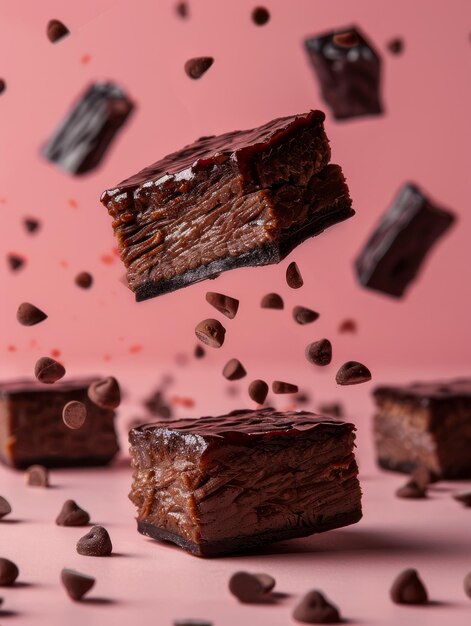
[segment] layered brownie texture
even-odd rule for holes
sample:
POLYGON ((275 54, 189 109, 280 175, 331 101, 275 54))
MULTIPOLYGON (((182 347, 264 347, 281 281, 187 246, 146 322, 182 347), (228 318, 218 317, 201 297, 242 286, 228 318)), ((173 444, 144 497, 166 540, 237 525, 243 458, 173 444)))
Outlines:
POLYGON ((137 520, 139 532, 156 539, 173 542, 195 555, 208 557, 241 551, 284 539, 306 536, 357 522, 361 517, 361 492, 357 476, 358 470, 353 452, 355 436, 353 425, 305 412, 277 412, 272 408, 250 411, 237 411, 221 416, 146 425, 135 428, 130 432, 133 480, 130 498, 138 510, 137 520))
POLYGON ((113 219, 113 226, 122 260, 126 266, 128 283, 138 301, 159 295, 207 278, 214 278, 222 272, 233 268, 277 263, 304 240, 353 215, 348 191, 340 166, 330 164, 330 147, 323 128, 324 114, 318 110, 306 114, 276 119, 254 130, 230 132, 223 135, 201 138, 192 144, 166 157, 104 193, 101 199, 113 219))
POLYGON ((382 386, 375 389, 374 398, 376 405, 376 413, 374 417, 374 434, 378 463, 384 468, 409 473, 419 466, 427 467, 431 473, 438 477, 454 479, 463 478, 471 478, 471 378, 446 382, 420 383, 398 386, 382 386))

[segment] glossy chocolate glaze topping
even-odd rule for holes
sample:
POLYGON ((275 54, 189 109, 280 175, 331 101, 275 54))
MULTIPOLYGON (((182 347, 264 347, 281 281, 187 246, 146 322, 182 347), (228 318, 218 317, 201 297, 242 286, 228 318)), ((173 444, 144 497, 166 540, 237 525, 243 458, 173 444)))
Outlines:
POLYGON ((451 400, 460 399, 471 400, 471 379, 456 379, 450 381, 418 382, 405 385, 380 386, 374 389, 373 393, 375 398, 379 399, 386 398, 397 399, 398 401, 410 399, 419 400, 451 400))

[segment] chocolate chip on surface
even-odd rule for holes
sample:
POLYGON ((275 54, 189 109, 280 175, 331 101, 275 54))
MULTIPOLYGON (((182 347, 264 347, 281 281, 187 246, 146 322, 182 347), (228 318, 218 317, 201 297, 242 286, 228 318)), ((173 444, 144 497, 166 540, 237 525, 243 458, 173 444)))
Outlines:
POLYGON ((289 394, 298 392, 298 386, 293 384, 281 381, 275 380, 272 384, 272 389, 273 393, 278 394, 289 394))
POLYGON ((293 309, 293 318, 298 324, 303 325, 308 324, 313 322, 319 318, 319 313, 316 312, 308 308, 301 306, 295 306, 293 309))
POLYGON ((232 575, 229 581, 229 591, 240 601, 244 603, 255 603, 266 602, 268 598, 268 593, 275 587, 275 579, 268 575, 264 574, 252 574, 247 572, 239 571, 232 575))
POLYGON ((118 407, 121 401, 121 393, 118 381, 113 377, 107 377, 107 378, 96 381, 91 384, 88 389, 88 396, 91 401, 98 406, 104 409, 114 409, 118 407))
POLYGON ((471 491, 465 491, 453 494, 453 498, 457 501, 464 505, 465 508, 471 507, 471 491))
POLYGON ((348 361, 340 367, 336 375, 336 382, 340 385, 351 385, 363 383, 371 380, 371 373, 367 367, 360 363, 355 361, 348 361))
POLYGON ((332 357, 332 346, 331 342, 327 339, 324 338, 318 341, 313 342, 308 345, 305 350, 305 357, 309 362, 319 366, 325 366, 331 363, 332 357))
POLYGON ((17 320, 21 325, 26 326, 32 326, 37 324, 47 319, 48 315, 34 305, 28 302, 24 302, 19 305, 17 312, 17 320))
POLYGON ((226 364, 223 369, 223 375, 226 379, 231 380, 238 380, 246 376, 247 372, 241 362, 237 359, 230 359, 226 364))
POLYGON ((70 34, 69 29, 60 21, 56 19, 53 19, 48 22, 47 29, 47 37, 51 43, 56 43, 65 37, 70 34))
POLYGON ((423 583, 419 577, 418 572, 414 569, 406 569, 398 575, 393 584, 390 591, 390 596, 393 602, 397 604, 426 604, 428 601, 428 596, 427 591, 423 583))
POLYGON ((293 289, 298 289, 302 287, 304 283, 303 279, 300 272, 299 268, 296 262, 291 262, 288 267, 286 271, 286 281, 289 287, 293 289))
POLYGON ((89 273, 85 271, 83 271, 76 275, 74 281, 77 286, 83 289, 88 289, 92 286, 93 282, 93 276, 89 273))
POLYGON ((87 417, 87 409, 85 404, 81 402, 77 401, 69 401, 64 407, 62 413, 62 418, 64 423, 68 428, 73 429, 78 429, 82 427, 87 417))
POLYGON ((52 384, 61 379, 65 375, 66 371, 62 364, 49 357, 42 357, 36 362, 35 369, 35 377, 41 382, 47 384, 52 384))
POLYGON ((340 623, 342 620, 338 608, 334 605, 325 597, 323 593, 317 590, 313 590, 306 594, 295 608, 293 612, 293 618, 299 622, 312 624, 333 623, 340 623))
POLYGON ((76 601, 80 600, 87 592, 91 590, 95 583, 95 579, 92 577, 64 567, 61 573, 61 580, 70 598, 76 601))
POLYGON ((396 490, 396 496, 400 498, 409 499, 423 499, 427 497, 426 487, 420 485, 413 480, 409 480, 401 487, 396 490))
POLYGON ((270 14, 268 10, 264 7, 259 6, 253 9, 252 14, 252 21, 258 26, 262 26, 266 24, 270 19, 270 14))
POLYGON ((264 403, 268 394, 269 389, 268 385, 264 380, 256 379, 250 383, 248 390, 249 397, 255 402, 260 405, 264 403))
POLYGON ((348 31, 346 32, 338 33, 333 36, 333 43, 340 47, 351 48, 357 46, 360 42, 360 41, 357 35, 354 31, 348 31))
POLYGON ((12 509, 10 503, 2 496, 0 496, 0 519, 11 513, 12 509))
POLYGON ((76 545, 76 549, 78 553, 85 556, 102 557, 109 556, 112 552, 112 543, 109 535, 106 529, 101 526, 93 526, 88 533, 79 539, 76 545))
POLYGON ((209 304, 215 308, 221 313, 230 319, 235 318, 239 307, 239 300, 226 295, 214 292, 206 292, 206 300, 209 304))
POLYGON ((184 66, 184 69, 187 75, 192 79, 196 80, 202 77, 213 64, 215 59, 211 57, 197 57, 187 60, 184 66))
POLYGON ((262 298, 261 303, 261 308, 281 310, 285 309, 284 308, 284 302, 280 295, 276 293, 268 293, 262 298))
POLYGON ((19 570, 15 563, 6 558, 0 558, 0 586, 11 586, 16 580, 19 574, 19 570))
POLYGON ((25 472, 25 481, 28 486, 39 487, 45 488, 49 487, 49 473, 47 468, 41 465, 35 464, 27 468, 25 472))
POLYGON ((195 331, 196 336, 201 342, 214 348, 220 348, 224 342, 226 330, 218 320, 210 318, 202 321, 196 326, 195 331))
POLYGON ((73 500, 70 499, 65 501, 60 512, 55 521, 57 525, 69 527, 86 526, 90 520, 90 515, 84 510, 73 500))

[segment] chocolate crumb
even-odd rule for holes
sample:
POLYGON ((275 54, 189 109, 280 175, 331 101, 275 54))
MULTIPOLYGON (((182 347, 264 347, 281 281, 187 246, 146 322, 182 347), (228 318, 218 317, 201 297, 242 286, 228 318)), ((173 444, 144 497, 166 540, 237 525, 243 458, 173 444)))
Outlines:
POLYGON ((61 379, 65 375, 66 371, 62 364, 49 357, 42 357, 36 362, 35 369, 35 377, 41 382, 47 384, 52 384, 61 379))
POLYGON ((340 385, 350 385, 363 383, 371 380, 371 373, 367 367, 360 363, 355 361, 348 361, 340 367, 336 375, 336 382, 340 385))
POLYGON ((13 271, 17 271, 23 267, 25 263, 25 259, 22 257, 18 255, 14 254, 8 254, 7 257, 7 261, 11 270, 13 271))
POLYGON ((265 401, 268 394, 269 387, 265 381, 257 379, 250 383, 248 390, 249 397, 258 404, 262 405, 265 401))
POLYGON ((266 24, 270 19, 270 14, 268 10, 264 7, 259 6, 253 9, 252 14, 252 21, 258 26, 262 26, 266 24))
POLYGON ((318 410, 321 415, 336 417, 342 417, 344 413, 343 408, 341 404, 336 402, 326 403, 319 405, 318 410))
POLYGON ((304 282, 297 264, 295 262, 291 262, 288 267, 286 271, 286 281, 289 287, 293 289, 298 289, 303 286, 304 282))
POLYGON ((49 487, 49 473, 47 468, 41 465, 36 465, 31 466, 26 469, 25 474, 25 481, 28 486, 39 487, 45 488, 49 487))
POLYGON ((333 36, 333 43, 338 46, 347 48, 351 48, 359 45, 360 41, 357 35, 354 31, 348 31, 346 32, 338 33, 333 36))
POLYGON ((409 480, 401 487, 396 490, 396 496, 400 498, 411 499, 423 499, 427 497, 427 493, 426 488, 418 484, 413 480, 409 480))
POLYGON ((398 37, 390 40, 387 44, 387 48, 392 54, 397 55, 401 54, 403 52, 404 48, 404 40, 398 37))
POLYGON ((471 507, 471 491, 464 491, 454 494, 453 493, 453 498, 457 501, 464 505, 464 507, 468 508, 471 507))
POLYGON ((11 586, 16 580, 19 574, 19 570, 15 563, 6 558, 0 558, 0 586, 11 586))
POLYGON ((57 525, 62 526, 69 527, 86 526, 90 520, 90 516, 87 512, 77 505, 75 501, 70 499, 65 501, 60 512, 55 521, 57 525))
POLYGON ((17 320, 21 325, 26 326, 32 326, 37 324, 47 319, 48 315, 34 305, 27 302, 23 302, 19 307, 17 311, 17 320))
POLYGON ((270 293, 265 295, 262 299, 261 304, 261 308, 282 310, 284 308, 284 304, 283 300, 280 295, 274 293, 270 293))
POLYGON ((118 381, 113 377, 107 377, 107 378, 97 381, 91 384, 88 389, 88 396, 91 401, 98 406, 104 409, 114 409, 118 407, 121 401, 121 393, 118 381))
POLYGON ((0 80, 0 95, 3 94, 6 89, 6 84, 5 80, 1 79, 0 80))
POLYGON ((198 57, 187 60, 184 66, 184 69, 187 75, 192 79, 196 80, 200 78, 205 74, 208 69, 213 65, 214 61, 213 57, 198 57))
POLYGON ((355 333, 357 330, 357 325, 355 321, 355 320, 349 318, 342 321, 339 326, 338 331, 340 333, 355 333))
POLYGON ((25 228, 28 233, 33 234, 38 230, 40 226, 40 222, 37 219, 33 218, 24 218, 23 223, 25 228))
POLYGON ((308 308, 301 306, 297 306, 293 308, 293 317, 296 322, 301 325, 309 324, 313 322, 319 318, 319 313, 316 312, 308 308))
POLYGON ((218 320, 212 319, 211 318, 202 321, 196 326, 195 331, 196 336, 201 342, 214 348, 220 348, 224 342, 226 330, 218 320))
POLYGON ((214 292, 206 292, 206 298, 207 302, 215 308, 221 313, 230 319, 232 319, 236 316, 239 306, 239 300, 226 295, 214 292))
POLYGON ((470 599, 471 597, 471 572, 467 574, 464 580, 464 589, 466 594, 470 599))
POLYGON ((272 384, 272 389, 273 393, 278 394, 290 394, 298 392, 298 386, 296 385, 281 381, 275 380, 272 384))
POLYGON ((293 618, 298 621, 304 623, 312 623, 316 624, 325 623, 340 623, 342 620, 338 608, 334 605, 325 597, 323 593, 317 590, 313 590, 306 594, 295 608, 293 612, 293 618))
POLYGON ((2 496, 0 496, 0 519, 11 513, 12 510, 11 506, 7 500, 2 496))
POLYGON ((205 351, 203 347, 199 345, 196 345, 194 351, 194 357, 198 359, 200 359, 204 357, 205 355, 205 351))
POLYGON ((257 603, 264 602, 268 599, 267 595, 275 587, 275 579, 267 574, 251 574, 247 572, 239 571, 232 575, 229 581, 229 590, 240 602, 247 603, 257 603))
POLYGON ((85 271, 83 271, 76 275, 75 279, 74 281, 77 286, 83 289, 88 289, 92 286, 93 282, 93 276, 89 273, 85 271))
POLYGON ((61 580, 70 598, 76 601, 80 600, 95 584, 95 579, 92 577, 67 568, 63 568, 61 574, 61 580))
POLYGON ((69 30, 61 21, 54 19, 48 22, 47 29, 47 37, 51 43, 56 43, 71 33, 69 30))
POLYGON ((309 362, 319 366, 325 366, 331 363, 332 357, 332 346, 331 342, 327 339, 323 338, 324 339, 311 343, 306 347, 305 352, 305 357, 309 362))
POLYGON ((176 4, 175 9, 177 15, 183 19, 185 19, 189 17, 189 8, 187 2, 181 1, 176 4))
POLYGON ((423 583, 419 577, 418 572, 414 569, 406 569, 398 575, 393 584, 390 591, 390 595, 393 602, 397 604, 426 604, 428 601, 428 596, 427 591, 423 583))
POLYGON ((68 428, 73 429, 78 429, 82 427, 85 422, 87 415, 87 409, 85 404, 81 402, 77 401, 69 401, 64 407, 62 413, 62 418, 64 423, 68 428))
POLYGON ((238 380, 246 376, 246 370, 242 364, 239 360, 234 358, 234 359, 229 360, 226 364, 223 369, 223 375, 226 379, 231 380, 238 380))
POLYGON ((76 545, 77 553, 85 556, 102 557, 109 556, 112 552, 112 545, 110 537, 106 529, 101 526, 93 526, 88 533, 79 539, 76 545))

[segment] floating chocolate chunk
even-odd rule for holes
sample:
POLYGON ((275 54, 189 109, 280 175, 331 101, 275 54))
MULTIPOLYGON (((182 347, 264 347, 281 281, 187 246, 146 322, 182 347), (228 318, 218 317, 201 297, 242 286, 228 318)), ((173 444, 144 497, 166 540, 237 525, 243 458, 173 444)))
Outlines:
POLYGON ((332 358, 332 347, 331 342, 327 339, 323 338, 324 339, 311 343, 306 347, 305 352, 305 356, 308 361, 319 366, 326 366, 331 362, 332 358))
POLYGON ((237 359, 230 359, 226 364, 223 369, 223 375, 226 379, 231 380, 238 380, 244 377, 247 373, 244 367, 241 362, 237 359))
POLYGON ((413 480, 409 480, 401 487, 396 490, 396 496, 400 498, 411 499, 423 499, 427 497, 427 493, 426 488, 418 484, 413 480))
POLYGON ((273 393, 278 394, 290 394, 298 392, 298 386, 296 385, 281 381, 275 380, 272 384, 272 389, 273 393))
POLYGON ((371 373, 367 367, 360 363, 355 361, 348 361, 340 367, 336 375, 336 382, 340 385, 350 385, 363 383, 371 380, 371 373))
POLYGON ((274 293, 270 293, 265 295, 262 299, 261 304, 261 308, 272 309, 276 309, 280 310, 284 309, 284 304, 283 300, 280 295, 274 293))
POLYGON ((40 225, 40 221, 34 218, 24 218, 23 223, 25 228, 28 233, 33 234, 39 229, 40 225))
POLYGON ((5 80, 1 79, 0 80, 0 96, 6 89, 6 84, 5 80))
POLYGON ((357 325, 354 319, 344 319, 340 324, 338 330, 339 333, 355 333, 357 330, 357 325))
POLYGON ((466 507, 471 507, 471 491, 465 491, 453 494, 453 498, 457 501, 461 503, 466 507))
POLYGON ((81 402, 77 401, 69 401, 64 407, 62 413, 62 418, 64 423, 68 428, 73 429, 78 429, 82 427, 87 417, 87 409, 85 404, 81 402))
POLYGON ((78 601, 94 586, 95 580, 93 577, 83 574, 71 569, 64 568, 61 573, 61 580, 67 592, 71 599, 78 601))
POLYGON ((253 8, 252 15, 252 21, 258 26, 262 26, 266 24, 270 19, 270 14, 268 10, 264 7, 260 7, 253 8))
POLYGON ((47 384, 52 384, 61 379, 65 375, 66 371, 62 364, 49 357, 42 357, 36 362, 35 369, 35 377, 41 382, 47 384))
POLYGON ((77 504, 74 500, 66 500, 60 512, 55 521, 58 526, 86 526, 90 520, 90 515, 80 507, 77 504))
POLYGON ((188 18, 189 14, 189 10, 188 3, 184 1, 183 1, 176 3, 175 10, 177 14, 177 15, 183 19, 184 19, 188 18))
POLYGON ((90 273, 83 271, 85 272, 81 272, 76 276, 74 281, 77 286, 83 289, 88 289, 92 286, 93 282, 93 277, 90 273))
POLYGON ((203 343, 214 348, 220 348, 224 342, 226 330, 218 320, 212 319, 211 318, 202 321, 195 327, 195 333, 198 339, 203 343))
POLYGON ((51 43, 55 43, 59 41, 71 33, 69 30, 61 21, 54 19, 48 22, 47 29, 47 37, 51 43))
POLYGON ((213 292, 206 292, 206 298, 207 302, 215 308, 221 313, 230 319, 232 319, 236 316, 239 306, 239 300, 219 293, 213 292))
POLYGON ((293 612, 293 618, 299 622, 312 624, 331 623, 340 623, 342 620, 338 608, 327 600, 323 593, 314 589, 306 594, 295 608, 293 612))
POLYGON ((7 261, 9 266, 12 271, 17 271, 23 267, 25 263, 25 259, 22 257, 18 255, 14 254, 8 254, 7 257, 7 261))
POLYGON ((213 623, 209 621, 205 620, 195 619, 187 618, 189 619, 174 620, 173 622, 173 626, 213 626, 213 623))
POLYGON ((121 393, 118 381, 113 377, 108 377, 91 384, 88 389, 88 396, 91 401, 98 406, 104 409, 114 409, 118 407, 121 401, 121 393))
POLYGON ((85 556, 103 557, 108 556, 112 553, 112 545, 110 537, 105 528, 101 526, 94 526, 88 533, 78 540, 76 547, 78 553, 85 556))
POLYGON ((144 405, 151 414, 166 419, 172 417, 172 409, 169 405, 165 398, 163 390, 159 388, 147 399, 144 401, 144 405))
POLYGON ((204 357, 205 355, 205 351, 203 347, 199 345, 196 345, 194 350, 194 354, 195 358, 200 359, 204 357))
POLYGON ((392 54, 397 55, 401 54, 403 52, 404 48, 404 43, 403 39, 399 38, 392 38, 387 44, 387 48, 392 54))
POLYGON ((34 305, 30 303, 26 302, 19 305, 17 312, 17 319, 19 323, 25 326, 32 326, 37 324, 45 320, 48 316, 44 312, 34 305))
POLYGON ((471 597, 471 572, 467 574, 464 580, 464 589, 466 594, 470 599, 471 597))
POLYGON ((212 65, 214 63, 214 59, 211 57, 198 57, 187 60, 184 67, 186 73, 190 78, 195 80, 201 78, 212 65))
POLYGON ((337 417, 342 417, 344 413, 343 407, 340 403, 335 402, 331 403, 325 403, 318 406, 318 412, 322 415, 337 417))
POLYGON ((255 603, 266 602, 268 598, 267 595, 275 586, 275 579, 267 574, 253 574, 241 571, 232 575, 229 581, 229 591, 243 603, 255 603))
POLYGON ((295 398, 296 403, 303 405, 308 404, 311 400, 311 396, 307 392, 303 391, 297 394, 295 398))
POLYGON ((11 586, 16 580, 19 574, 19 570, 15 563, 6 558, 0 558, 0 586, 11 586))
POLYGON ((309 324, 313 322, 319 318, 319 313, 316 312, 308 308, 301 306, 297 306, 293 308, 293 317, 296 322, 301 325, 309 324))
POLYGON ((304 282, 297 264, 295 262, 291 262, 288 267, 286 271, 286 281, 289 287, 293 289, 297 289, 303 286, 304 282))
POLYGON ((25 472, 25 481, 28 486, 39 487, 45 488, 49 487, 49 473, 47 468, 41 465, 35 464, 27 468, 25 472))
POLYGON ((419 577, 418 572, 414 569, 405 569, 395 580, 390 591, 390 595, 393 602, 397 604, 426 604, 428 601, 428 596, 427 591, 423 583, 419 577))
POLYGON ((2 496, 0 496, 0 519, 4 517, 10 513, 12 512, 11 506, 7 500, 2 496))
POLYGON ((258 404, 263 404, 265 401, 268 394, 269 389, 268 385, 264 380, 256 379, 250 383, 248 390, 249 397, 258 404))

